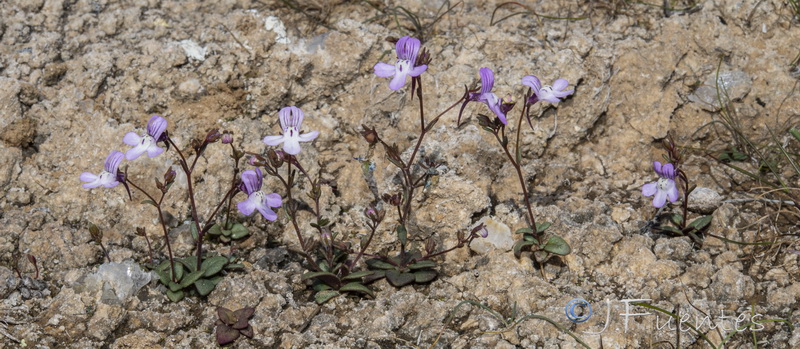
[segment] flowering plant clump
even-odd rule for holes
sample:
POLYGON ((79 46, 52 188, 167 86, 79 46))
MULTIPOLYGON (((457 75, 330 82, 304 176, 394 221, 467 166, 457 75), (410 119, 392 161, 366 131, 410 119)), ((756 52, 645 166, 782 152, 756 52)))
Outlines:
MULTIPOLYGON (((524 103, 516 127, 516 140, 512 151, 510 142, 508 138, 508 120, 507 113, 514 107, 514 103, 505 103, 489 92, 493 86, 494 78, 492 70, 488 68, 479 69, 482 83, 480 93, 470 93, 470 100, 483 101, 496 116, 492 118, 479 113, 478 122, 483 129, 492 134, 500 146, 509 162, 514 168, 522 190, 523 198, 527 210, 528 226, 519 229, 515 232, 522 235, 522 239, 514 244, 513 249, 515 256, 520 257, 523 250, 531 249, 537 262, 542 263, 549 259, 551 255, 568 255, 571 251, 569 244, 559 236, 545 232, 552 225, 547 222, 537 223, 531 206, 531 198, 527 189, 525 176, 522 171, 521 133, 523 117, 527 119, 530 125, 530 108, 541 100, 556 103, 574 92, 573 90, 561 91, 568 86, 567 80, 558 79, 553 87, 548 86, 542 87, 537 76, 531 75, 523 77, 522 84, 531 87, 523 99, 524 103)), ((460 125, 461 114, 458 121, 460 125)), ((462 113, 466 103, 462 107, 462 113)))
MULTIPOLYGON (((307 272, 302 277, 315 292, 314 299, 320 304, 343 294, 376 297, 370 283, 382 279, 396 287, 428 283, 439 276, 439 256, 469 245, 475 239, 488 237, 489 231, 484 225, 464 224, 450 246, 438 246, 436 235, 424 233, 424 223, 416 220, 414 200, 424 188, 435 184, 441 161, 424 154, 421 147, 425 138, 444 115, 460 105, 457 123, 461 125, 462 114, 471 102, 484 103, 494 117, 479 114, 478 121, 481 127, 493 135, 516 172, 527 211, 527 227, 517 230, 524 236, 513 248, 518 258, 524 248, 531 249, 537 261, 543 263, 552 256, 570 254, 570 246, 564 239, 548 230, 550 223, 536 223, 522 165, 520 136, 523 117, 530 121, 530 108, 540 101, 558 103, 573 93, 565 79, 557 79, 552 86, 542 86, 536 75, 525 76, 522 81, 528 88, 516 126, 516 143, 509 142, 509 113, 516 104, 493 93, 495 75, 492 69, 483 66, 478 72, 481 80, 480 89, 466 89, 459 99, 432 118, 426 116, 423 76, 431 62, 431 56, 418 39, 406 36, 395 40, 397 59, 394 64, 376 63, 374 73, 379 77, 391 78, 388 89, 400 91, 410 78, 410 97, 418 101, 419 133, 409 146, 410 152, 405 155, 398 144, 385 140, 375 128, 363 125, 361 133, 368 145, 367 156, 360 158, 362 168, 375 198, 363 210, 367 232, 355 243, 335 227, 336 217, 323 206, 322 195, 335 186, 317 174, 313 175, 306 166, 316 160, 308 150, 320 135, 320 131, 303 129, 306 115, 299 106, 286 106, 277 113, 281 134, 262 137, 267 151, 246 152, 235 145, 233 134, 213 129, 202 138, 192 140, 188 149, 179 147, 170 135, 167 118, 155 115, 150 118, 144 133, 127 132, 121 141, 131 147, 126 152, 111 151, 100 174, 86 172, 80 175, 86 189, 124 185, 130 198, 152 206, 162 229, 166 256, 157 256, 143 227, 136 227, 136 233, 147 241, 151 264, 170 300, 178 301, 188 295, 209 295, 227 272, 244 269, 232 255, 222 256, 204 252, 203 245, 208 242, 224 243, 247 238, 251 233, 244 220, 253 219, 279 223, 282 217, 294 231, 307 272), (232 162, 230 181, 218 202, 208 207, 211 213, 202 218, 199 214, 195 173, 198 160, 214 142, 229 145, 232 162), (196 244, 193 255, 179 258, 173 256, 164 203, 179 173, 185 175, 189 212, 186 225, 196 244), (154 184, 155 189, 147 188, 128 175, 128 166, 121 167, 122 160, 137 161, 144 154, 153 159, 169 151, 180 167, 176 170, 171 167, 154 184), (399 190, 380 190, 374 178, 375 163, 371 160, 379 146, 400 180, 399 190), (384 221, 391 221, 389 229, 396 237, 396 242, 378 252, 369 250, 384 221), (280 183, 281 189, 273 191, 266 183, 280 183), (240 168, 241 159, 247 154, 246 168, 240 168)), ((247 322, 254 309, 247 308, 234 312, 220 307, 217 337, 220 343, 229 343, 241 335, 252 336, 252 329, 247 322)), ((672 202, 677 195, 675 180, 683 172, 659 165, 659 176, 666 178, 645 188, 645 194, 652 192, 663 206, 665 196, 672 202)), ((102 230, 91 224, 90 232, 109 258, 102 243, 102 230)))
MULTIPOLYGON (((112 151, 105 162, 104 171, 97 175, 87 172, 81 174, 80 179, 85 182, 82 187, 89 189, 102 186, 110 189, 122 183, 126 188, 130 199, 135 200, 129 188, 133 188, 147 199, 140 202, 154 207, 163 232, 167 255, 163 262, 157 263, 144 228, 136 227, 136 234, 146 238, 150 253, 151 267, 156 271, 169 299, 173 301, 178 301, 188 294, 197 294, 204 296, 211 292, 222 278, 226 271, 241 270, 243 266, 233 262, 229 256, 211 256, 203 253, 204 235, 218 225, 214 223, 224 203, 229 202, 239 190, 238 163, 244 154, 233 145, 230 133, 223 139, 225 144, 230 144, 234 162, 232 182, 230 188, 207 219, 201 219, 198 214, 193 175, 199 158, 210 144, 215 143, 224 136, 216 129, 209 131, 205 138, 192 140, 193 158, 187 155, 174 142, 167 132, 168 123, 165 118, 155 115, 150 118, 145 134, 141 136, 133 132, 128 133, 122 138, 123 143, 133 146, 124 155, 128 161, 134 161, 146 152, 151 159, 160 155, 167 149, 173 149, 177 156, 181 171, 186 175, 188 195, 191 211, 190 231, 196 243, 196 255, 179 258, 173 256, 168 226, 165 219, 164 202, 176 178, 176 171, 170 167, 163 176, 163 181, 156 179, 154 184, 158 194, 155 194, 134 181, 128 173, 119 169, 124 154, 118 151, 112 151), (165 149, 158 145, 163 144, 165 149)), ((100 245, 109 260, 107 252, 102 244, 102 231, 96 226, 90 223, 90 234, 100 245)), ((227 225, 231 214, 230 208, 224 213, 227 225)), ((238 230, 245 229, 245 234, 238 232, 239 237, 246 235, 246 228, 239 223, 238 230)))
POLYGON ((694 190, 694 186, 690 187, 687 174, 682 170, 683 160, 683 155, 676 145, 672 137, 668 136, 662 144, 667 151, 665 158, 669 163, 663 164, 657 160, 653 162, 653 169, 659 177, 657 181, 645 184, 642 188, 642 194, 647 197, 653 196, 652 205, 661 212, 667 202, 674 203, 680 198, 679 186, 684 195, 681 204, 682 213, 669 214, 669 220, 674 226, 665 224, 657 227, 659 230, 673 234, 689 236, 695 242, 701 245, 702 241, 698 234, 709 226, 712 216, 708 215, 699 217, 687 224, 689 194, 694 190))

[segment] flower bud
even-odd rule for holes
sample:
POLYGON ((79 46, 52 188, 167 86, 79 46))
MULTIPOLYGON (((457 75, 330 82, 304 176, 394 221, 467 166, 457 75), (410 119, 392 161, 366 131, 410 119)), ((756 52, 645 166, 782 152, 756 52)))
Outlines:
POLYGON ((222 136, 221 142, 224 144, 231 144, 233 141, 233 135, 230 133, 224 133, 222 136))
POLYGON ((90 222, 89 229, 90 235, 93 237, 91 238, 97 242, 101 241, 103 237, 103 233, 102 232, 95 224, 91 223, 90 222))
POLYGON ((176 171, 170 166, 165 173, 164 176, 165 185, 168 186, 173 183, 176 177, 176 171))
POLYGON ((269 160, 272 167, 277 169, 277 168, 281 167, 283 163, 285 160, 285 154, 284 152, 280 150, 276 151, 272 149, 270 149, 267 154, 267 156, 269 160))
POLYGON ((487 227, 482 223, 472 229, 471 234, 474 235, 479 236, 483 238, 487 238, 489 233, 487 227))
POLYGON ((213 143, 218 141, 222 136, 220 133, 218 129, 213 129, 207 133, 205 140, 205 143, 213 143))
POLYGON ((146 229, 143 227, 136 227, 136 235, 141 236, 145 236, 146 234, 146 229))
POLYGON ((374 128, 371 129, 364 125, 362 125, 363 130, 360 133, 369 144, 372 145, 376 144, 379 140, 380 139, 377 133, 374 128))
POLYGON ((379 222, 383 220, 385 212, 383 210, 379 210, 373 207, 367 207, 364 211, 364 215, 368 218, 374 222, 379 222))

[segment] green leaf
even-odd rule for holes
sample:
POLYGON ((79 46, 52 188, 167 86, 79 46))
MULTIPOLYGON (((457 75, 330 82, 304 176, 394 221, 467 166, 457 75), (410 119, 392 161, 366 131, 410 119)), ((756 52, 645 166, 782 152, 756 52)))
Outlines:
POLYGON ((208 277, 214 275, 220 272, 228 262, 228 258, 223 256, 216 256, 204 260, 201 266, 201 271, 205 271, 203 276, 208 277))
POLYGON ((173 292, 176 292, 182 289, 181 285, 178 283, 170 281, 168 285, 169 290, 173 292))
POLYGON ((160 282, 164 285, 169 285, 170 281, 170 278, 169 273, 171 272, 156 269, 155 272, 158 274, 160 282))
POLYGON ((180 280, 180 284, 182 288, 188 287, 189 286, 199 279, 204 275, 204 271, 202 270, 198 270, 187 275, 182 279, 180 280))
POLYGON ((571 248, 565 240, 558 236, 551 236, 548 240, 546 244, 544 245, 543 250, 555 254, 564 256, 571 252, 571 248))
POLYGON ((193 220, 190 224, 191 235, 196 242, 199 238, 199 234, 197 229, 197 225, 193 220))
POLYGON ((675 213, 670 216, 670 220, 675 224, 680 227, 683 222, 683 217, 682 215, 678 213, 675 213))
POLYGON ((390 284, 395 287, 402 287, 409 284, 414 282, 415 278, 414 274, 410 273, 400 272, 396 270, 386 270, 386 277, 390 284))
POLYGON ((407 266, 411 269, 413 270, 416 269, 435 268, 437 265, 436 263, 430 260, 423 260, 407 266))
POLYGON ((683 233, 678 229, 672 226, 662 225, 663 226, 659 226, 658 228, 664 231, 670 232, 679 235, 683 235, 683 233))
MULTIPOLYGON (((180 280, 183 276, 184 274, 184 270, 183 266, 179 263, 175 263, 174 268, 175 266, 175 278, 176 280, 180 280)), ((171 273, 171 269, 169 268, 168 267, 167 271, 170 275, 171 273)))
POLYGON ((205 296, 211 293, 215 289, 216 285, 219 281, 216 282, 212 279, 200 279, 193 283, 198 292, 201 296, 205 296))
POLYGON ((339 289, 339 291, 344 292, 358 292, 363 293, 369 295, 374 298, 375 296, 374 292, 364 285, 360 283, 356 282, 353 282, 346 284, 339 289))
POLYGON ((315 291, 320 292, 320 291, 329 290, 333 288, 326 284, 321 282, 317 282, 312 285, 312 289, 315 291))
POLYGON ((211 235, 216 236, 222 235, 222 229, 220 224, 215 224, 206 232, 211 235))
POLYGON ((321 270, 325 272, 331 271, 330 270, 329 266, 327 262, 327 261, 320 261, 318 264, 321 270))
POLYGON ((381 279, 385 277, 386 271, 384 270, 377 270, 379 271, 374 271, 373 274, 367 276, 363 278, 363 283, 370 283, 381 279))
POLYGON ((535 236, 531 233, 527 233, 523 235, 523 240, 533 242, 538 243, 535 236))
POLYGON ((233 225, 233 227, 229 230, 231 231, 230 238, 235 240, 243 238, 249 235, 249 232, 247 228, 243 225, 239 223, 233 225))
POLYGON ((789 130, 789 132, 796 140, 800 142, 800 131, 794 128, 793 128, 789 130))
POLYGON ((398 225, 396 229, 399 241, 400 241, 403 246, 407 243, 407 231, 404 225, 398 225))
POLYGON ((708 215, 696 219, 689 224, 689 227, 692 227, 699 231, 703 229, 709 225, 712 219, 712 215, 708 215))
POLYGON ((178 260, 180 263, 187 267, 190 272, 198 271, 197 270, 197 258, 195 257, 190 256, 178 260))
POLYGON ((322 282, 334 288, 338 288, 341 284, 341 282, 337 275, 327 272, 312 272, 304 274, 301 278, 303 280, 312 279, 317 279, 322 282))
POLYGON ((182 290, 175 291, 167 290, 166 294, 168 298, 171 302, 177 302, 183 299, 185 294, 182 290))
POLYGON ((513 250, 515 257, 520 258, 523 247, 530 246, 537 244, 533 241, 522 240, 517 242, 513 245, 513 250))
POLYGON ((531 233, 534 231, 529 227, 524 227, 526 228, 521 228, 516 231, 515 234, 520 234, 531 233))
POLYGON ((344 281, 357 280, 359 280, 366 276, 372 275, 375 271, 371 271, 367 270, 368 271, 362 271, 351 273, 341 279, 344 281))
POLYGON ((536 226, 536 232, 538 233, 542 233, 552 225, 552 223, 548 222, 543 222, 541 223, 537 223, 536 226))
POLYGON ((438 275, 438 273, 434 270, 418 270, 413 273, 415 278, 415 283, 421 284, 422 283, 426 283, 431 281, 435 279, 438 275))
POLYGON ((326 290, 328 291, 323 291, 319 292, 315 295, 315 299, 316 303, 321 304, 322 304, 333 298, 334 298, 340 295, 339 291, 333 290, 326 290))
POLYGON ((369 268, 374 269, 381 269, 386 270, 395 269, 395 265, 386 262, 379 259, 369 259, 365 261, 369 268))

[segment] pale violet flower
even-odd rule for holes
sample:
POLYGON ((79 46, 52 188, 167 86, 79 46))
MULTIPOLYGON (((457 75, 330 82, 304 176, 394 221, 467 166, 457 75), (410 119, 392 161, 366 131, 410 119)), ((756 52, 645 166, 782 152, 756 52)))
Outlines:
POLYGON ((557 79, 552 86, 548 85, 543 86, 538 78, 534 75, 528 75, 522 78, 522 84, 530 87, 534 93, 528 100, 528 104, 534 104, 539 101, 544 100, 553 103, 557 103, 561 101, 561 99, 573 93, 575 90, 564 90, 568 85, 568 81, 564 79, 557 79))
POLYGON ((130 161, 134 160, 146 152, 150 158, 154 157, 164 152, 164 149, 159 147, 157 144, 158 141, 162 141, 162 136, 167 127, 168 123, 164 118, 157 115, 154 115, 149 121, 147 127, 147 134, 140 136, 133 132, 129 132, 124 136, 123 141, 125 144, 135 146, 128 150, 125 155, 126 159, 130 161))
POLYGON ((421 45, 420 40, 408 36, 404 36, 398 40, 396 44, 397 60, 394 65, 381 62, 377 63, 374 67, 375 74, 380 77, 393 77, 388 87, 393 90, 398 90, 404 86, 407 76, 416 77, 425 72, 427 68, 426 64, 415 66, 421 45))
POLYGON ((249 196, 246 200, 238 203, 237 207, 240 212, 247 216, 251 215, 254 210, 258 210, 264 218, 270 221, 276 221, 277 215, 270 207, 280 207, 282 204, 282 198, 276 193, 266 194, 260 190, 262 185, 262 174, 258 167, 255 171, 251 170, 244 171, 241 176, 242 182, 240 189, 249 196))
POLYGON ((110 153, 105 161, 104 170, 96 175, 89 172, 83 172, 80 176, 80 180, 84 182, 83 187, 89 189, 103 186, 107 188, 111 188, 117 186, 121 180, 124 180, 123 174, 118 172, 119 166, 124 156, 121 152, 115 150, 110 153))
POLYGON ((660 178, 656 182, 645 184, 642 188, 643 195, 647 197, 655 195, 652 203, 654 207, 659 208, 663 207, 668 198, 670 202, 674 202, 678 200, 679 192, 675 180, 676 172, 672 163, 668 163, 663 165, 657 161, 653 161, 654 169, 660 178))
POLYGON ((489 68, 483 67, 478 70, 481 78, 481 87, 479 92, 475 93, 470 93, 468 97, 461 106, 458 119, 458 124, 460 124, 461 117, 466 106, 470 102, 483 102, 492 111, 503 124, 507 124, 507 119, 506 114, 513 107, 513 103, 505 103, 503 99, 498 97, 493 93, 491 92, 494 82, 494 78, 493 71, 489 68))
POLYGON ((300 109, 295 106, 291 106, 280 109, 279 117, 283 135, 278 136, 267 136, 262 140, 266 145, 275 146, 283 143, 283 149, 287 154, 296 155, 300 153, 301 149, 299 142, 308 142, 314 139, 319 135, 319 131, 314 131, 302 134, 300 134, 300 130, 304 118, 304 114, 300 109))

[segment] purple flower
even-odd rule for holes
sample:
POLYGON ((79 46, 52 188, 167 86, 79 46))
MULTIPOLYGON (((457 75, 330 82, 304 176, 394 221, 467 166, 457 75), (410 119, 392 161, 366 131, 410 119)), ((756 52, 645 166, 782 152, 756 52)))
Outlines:
POLYGON ((262 174, 258 167, 255 171, 251 170, 244 171, 241 176, 242 182, 240 189, 249 196, 246 200, 238 203, 237 207, 241 213, 247 216, 251 215, 254 210, 258 210, 264 218, 270 221, 276 221, 277 215, 270 207, 280 207, 282 204, 282 198, 276 193, 266 194, 260 190, 262 185, 262 174))
POLYGON ((157 142, 162 140, 161 138, 168 125, 167 121, 162 117, 155 115, 149 120, 147 127, 147 134, 141 137, 132 131, 124 135, 123 142, 134 147, 127 151, 125 155, 127 160, 131 161, 134 160, 146 152, 150 158, 157 156, 165 150, 157 146, 157 142))
POLYGON ((494 79, 493 71, 489 68, 483 66, 479 71, 481 79, 481 88, 479 92, 475 93, 470 93, 468 98, 463 103, 459 114, 458 123, 460 124, 461 115, 464 109, 469 102, 484 102, 490 110, 494 113, 503 124, 507 124, 506 112, 510 110, 513 104, 504 103, 503 99, 498 97, 493 93, 491 91, 493 87, 494 79))
POLYGON ((528 100, 528 104, 534 104, 539 101, 542 100, 548 101, 552 103, 557 103, 561 101, 561 99, 573 93, 574 90, 563 91, 568 85, 568 81, 564 79, 557 79, 552 86, 546 85, 542 86, 540 80, 534 75, 528 75, 522 78, 522 84, 530 87, 534 93, 528 100))
POLYGON ((408 36, 404 36, 397 41, 396 48, 398 59, 394 65, 380 62, 374 66, 374 71, 377 76, 382 77, 393 77, 388 87, 393 90, 399 90, 405 84, 406 76, 416 77, 426 71, 428 65, 423 65, 415 66, 421 44, 419 40, 408 36))
POLYGON ((300 129, 304 118, 304 114, 300 109, 295 106, 291 106, 280 109, 279 116, 283 135, 277 136, 267 136, 262 140, 266 145, 275 146, 283 142, 283 150, 287 153, 293 155, 297 155, 301 150, 299 142, 308 142, 314 139, 319 135, 319 131, 314 131, 300 135, 300 129))
POLYGON ((95 188, 102 185, 107 188, 111 188, 116 186, 121 183, 118 181, 122 178, 118 172, 118 168, 124 156, 121 152, 115 150, 110 153, 107 158, 104 165, 104 170, 97 175, 89 172, 83 172, 80 176, 80 180, 84 182, 83 187, 88 189, 95 188))
POLYGON ((656 182, 645 184, 642 188, 642 193, 647 197, 655 195, 653 202, 653 206, 657 208, 663 207, 667 198, 671 202, 677 201, 679 193, 675 180, 676 172, 673 165, 669 163, 663 165, 657 161, 653 161, 654 169, 660 178, 656 182))

